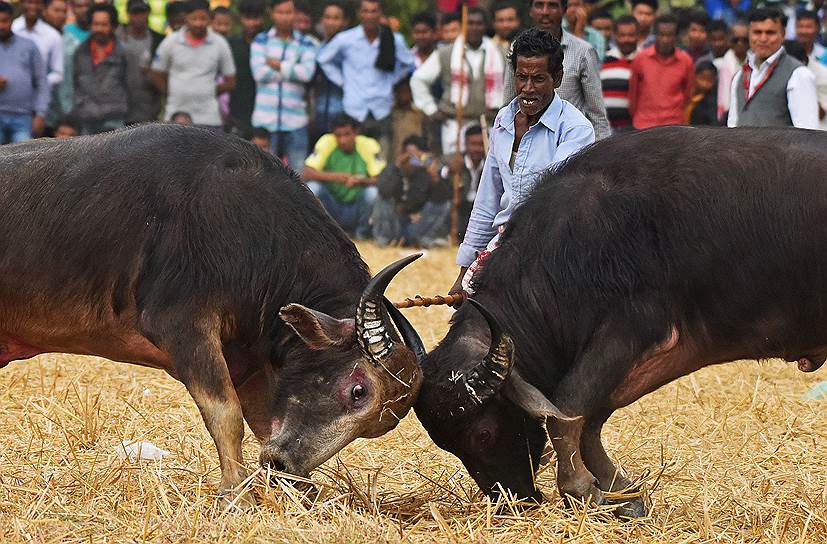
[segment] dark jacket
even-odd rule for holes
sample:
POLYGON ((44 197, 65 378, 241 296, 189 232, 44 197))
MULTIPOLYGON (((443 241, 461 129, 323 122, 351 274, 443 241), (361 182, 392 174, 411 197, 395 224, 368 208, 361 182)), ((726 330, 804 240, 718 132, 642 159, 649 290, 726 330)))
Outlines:
POLYGON ((90 40, 86 39, 78 48, 74 55, 73 68, 74 97, 72 115, 81 122, 126 119, 129 111, 130 91, 128 83, 129 55, 116 38, 112 53, 97 65, 92 64, 90 40))
POLYGON ((394 163, 386 167, 380 175, 377 185, 378 192, 381 198, 394 201, 407 213, 417 213, 426 202, 444 202, 450 199, 450 189, 442 180, 435 182, 427 170, 423 167, 415 168, 410 176, 404 176, 401 170, 394 163))
POLYGON ((719 126, 720 123, 717 116, 717 94, 715 89, 706 94, 702 100, 697 104, 692 111, 690 119, 690 125, 695 126, 719 126))

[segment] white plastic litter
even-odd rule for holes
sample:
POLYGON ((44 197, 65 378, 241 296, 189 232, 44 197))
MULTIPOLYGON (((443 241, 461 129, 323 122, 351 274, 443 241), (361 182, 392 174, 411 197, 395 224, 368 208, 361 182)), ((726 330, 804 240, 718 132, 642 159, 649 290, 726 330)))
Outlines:
POLYGON ((124 440, 121 445, 115 447, 116 453, 119 459, 123 460, 128 458, 132 462, 139 460, 159 460, 172 454, 171 453, 156 446, 150 442, 142 441, 136 441, 124 440))
POLYGON ((802 400, 827 400, 827 381, 822 381, 813 386, 809 391, 802 396, 802 400))

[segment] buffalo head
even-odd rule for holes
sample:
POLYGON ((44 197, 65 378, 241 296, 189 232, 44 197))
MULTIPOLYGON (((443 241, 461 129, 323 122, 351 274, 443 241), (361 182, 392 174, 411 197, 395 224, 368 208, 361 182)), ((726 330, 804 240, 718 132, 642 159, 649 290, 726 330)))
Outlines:
POLYGON ((503 491, 519 499, 540 502, 543 496, 536 487, 534 478, 547 438, 544 417, 566 417, 549 402, 539 391, 524 380, 513 367, 514 347, 510 336, 504 332, 495 318, 485 307, 472 299, 456 315, 450 331, 443 342, 423 359, 424 381, 414 408, 418 418, 438 446, 456 455, 482 490, 495 501, 503 491))
POLYGON ((405 266, 421 255, 413 255, 390 265, 375 276, 363 291, 354 316, 339 318, 296 304, 289 304, 280 309, 280 316, 293 331, 282 341, 287 344, 285 362, 277 369, 267 368, 237 387, 245 418, 262 445, 260 462, 277 470, 303 476, 324 462, 356 438, 379 436, 394 428, 410 409, 421 385, 420 361, 424 354, 422 342, 410 324, 383 294, 391 279, 405 266))

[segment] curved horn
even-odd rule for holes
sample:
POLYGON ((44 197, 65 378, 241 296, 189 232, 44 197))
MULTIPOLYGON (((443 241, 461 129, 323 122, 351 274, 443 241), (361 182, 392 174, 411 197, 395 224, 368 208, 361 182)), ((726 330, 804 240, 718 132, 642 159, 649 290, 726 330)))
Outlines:
POLYGON ((356 312, 356 328, 360 346, 364 355, 375 365, 379 365, 387 357, 391 354, 394 348, 394 342, 388 332, 382 313, 382 307, 385 289, 396 274, 403 268, 423 255, 419 253, 406 257, 387 266, 372 278, 362 293, 356 312))
POLYGON ((426 353, 421 339, 417 332, 408 320, 404 316, 400 310, 388 299, 384 298, 385 307, 407 346, 414 352, 418 364, 420 364, 426 353))
POLYGON ((482 404, 498 392, 507 379, 513 365, 513 356, 514 348, 512 339, 502 329, 494 316, 480 303, 473 299, 467 299, 484 317, 490 329, 491 342, 489 350, 480 364, 467 373, 463 381, 465 389, 471 403, 482 404))

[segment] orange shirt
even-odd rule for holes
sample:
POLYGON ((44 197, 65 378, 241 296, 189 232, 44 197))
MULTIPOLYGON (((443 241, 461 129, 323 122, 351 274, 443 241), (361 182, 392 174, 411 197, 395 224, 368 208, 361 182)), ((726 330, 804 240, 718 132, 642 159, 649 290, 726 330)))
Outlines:
POLYGON ((694 64, 690 56, 678 48, 672 56, 664 58, 657 54, 654 46, 650 46, 636 55, 632 63, 629 85, 629 107, 634 127, 640 129, 663 125, 684 124, 684 108, 690 99, 694 84, 694 64))
POLYGON ((96 40, 91 39, 89 40, 91 51, 91 55, 92 61, 95 66, 101 62, 113 52, 115 43, 114 39, 110 40, 108 44, 101 46, 96 40))

